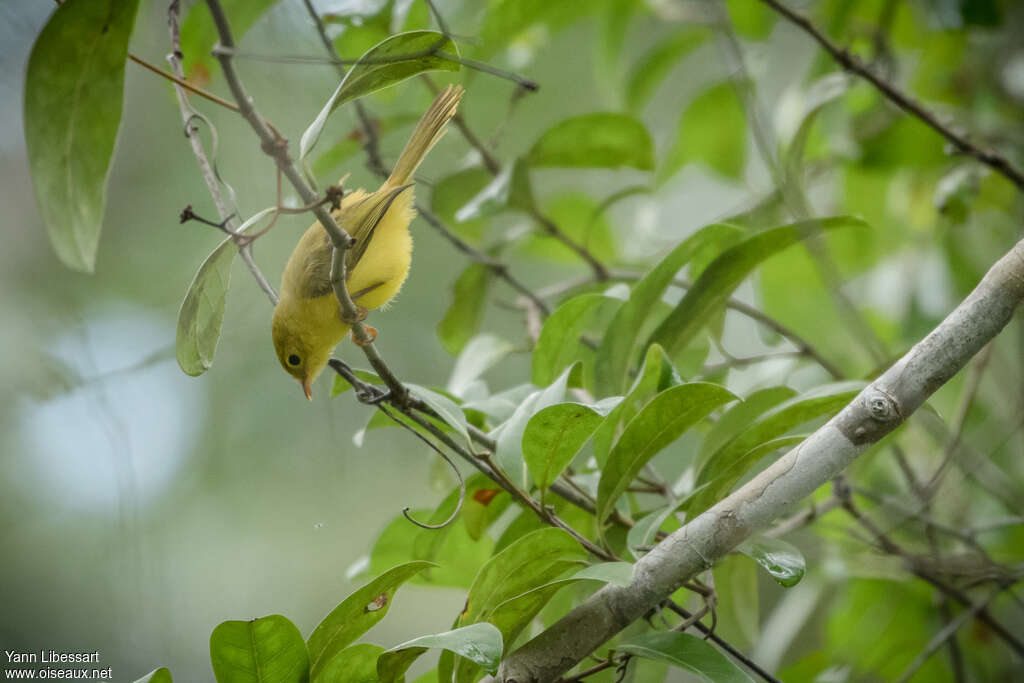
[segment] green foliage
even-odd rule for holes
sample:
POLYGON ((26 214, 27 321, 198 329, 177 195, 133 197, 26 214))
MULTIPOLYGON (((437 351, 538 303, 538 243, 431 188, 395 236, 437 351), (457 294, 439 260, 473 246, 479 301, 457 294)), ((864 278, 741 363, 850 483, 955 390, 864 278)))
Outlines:
POLYGON ((741 179, 746 165, 747 129, 746 115, 736 90, 744 86, 738 84, 724 83, 715 86, 691 102, 680 119, 676 139, 658 170, 658 178, 663 181, 675 175, 685 164, 700 161, 726 178, 741 179))
POLYGON ((524 461, 537 487, 542 491, 548 488, 572 461, 602 420, 602 415, 588 406, 572 403, 559 403, 540 410, 531 417, 524 432, 522 446, 524 461))
POLYGON ((106 204, 109 168, 121 120, 126 57, 139 0, 67 0, 58 6, 36 40, 27 67, 24 95, 25 139, 38 208, 55 252, 67 267, 92 273, 106 204))
POLYGON ((490 623, 475 623, 451 631, 419 637, 397 646, 381 656, 377 661, 377 671, 382 683, 390 683, 403 680, 402 675, 415 658, 431 648, 440 648, 470 661, 491 673, 496 672, 503 650, 502 632, 490 623))
POLYGON ((430 71, 457 71, 461 68, 458 60, 458 49, 452 41, 441 33, 430 31, 411 31, 389 37, 363 54, 357 64, 350 68, 323 108, 303 134, 300 141, 300 158, 305 158, 316 144, 329 115, 344 103, 393 85, 418 74, 430 71))
POLYGON ((648 132, 642 123, 626 115, 600 112, 578 116, 564 120, 544 132, 531 148, 525 160, 533 167, 556 167, 615 168, 624 166, 644 170, 652 170, 654 166, 653 143, 648 132))
POLYGON ((652 633, 632 638, 616 647, 618 651, 644 658, 665 661, 688 671, 709 683, 753 683, 751 679, 734 663, 705 641, 697 637, 686 634, 685 633, 652 633))
MULTIPOLYGON (((202 2, 196 2, 191 7, 181 27, 181 49, 183 56, 183 68, 187 77, 202 84, 208 83, 211 79, 214 65, 216 61, 212 53, 213 46, 219 42, 217 31, 207 6, 202 2)), ((233 35, 237 41, 274 5, 277 0, 222 0, 221 5, 231 25, 233 35)))
POLYGON ((172 677, 169 669, 165 667, 161 667, 138 679, 133 683, 172 683, 172 677))
POLYGON ((215 628, 210 637, 210 658, 217 683, 248 683, 255 682, 280 683, 304 683, 310 680, 309 659, 305 644, 297 627, 285 617, 280 615, 273 615, 248 621, 225 621, 215 628))

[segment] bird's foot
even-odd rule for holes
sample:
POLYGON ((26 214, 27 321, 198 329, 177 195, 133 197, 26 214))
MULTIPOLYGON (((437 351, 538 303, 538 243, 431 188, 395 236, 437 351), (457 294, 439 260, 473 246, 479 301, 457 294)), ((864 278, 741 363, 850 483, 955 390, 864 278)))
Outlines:
POLYGON ((360 341, 353 332, 352 339, 354 344, 360 347, 364 347, 374 342, 378 334, 378 330, 372 326, 364 325, 364 328, 369 337, 369 339, 365 341, 360 341))
POLYGON ((368 309, 357 304, 355 305, 356 313, 354 317, 346 317, 343 313, 339 313, 339 316, 344 323, 351 326, 366 319, 368 315, 368 309))

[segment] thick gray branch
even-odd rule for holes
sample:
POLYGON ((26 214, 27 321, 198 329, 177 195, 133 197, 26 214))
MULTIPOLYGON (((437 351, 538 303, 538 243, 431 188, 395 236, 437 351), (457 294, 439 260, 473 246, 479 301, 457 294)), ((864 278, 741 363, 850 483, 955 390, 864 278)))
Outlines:
POLYGON ((629 624, 668 598, 675 590, 788 509, 846 468, 857 456, 898 426, 959 370, 1006 325, 1024 296, 1024 239, 994 265, 970 295, 939 326, 852 401, 840 413, 747 484, 675 532, 636 563, 631 584, 625 587, 608 585, 505 659, 497 678, 505 683, 540 683, 555 680, 629 624))

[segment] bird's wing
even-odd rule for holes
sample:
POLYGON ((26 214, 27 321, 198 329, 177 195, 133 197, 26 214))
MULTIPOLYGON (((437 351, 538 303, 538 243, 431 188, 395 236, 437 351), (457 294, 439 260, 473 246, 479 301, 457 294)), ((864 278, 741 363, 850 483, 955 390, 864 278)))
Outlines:
POLYGON ((350 208, 343 208, 341 217, 342 225, 354 240, 346 255, 346 267, 350 275, 364 254, 372 239, 376 228, 387 212, 396 198, 405 190, 412 187, 412 183, 395 188, 385 187, 380 190, 369 195, 364 199, 350 208))

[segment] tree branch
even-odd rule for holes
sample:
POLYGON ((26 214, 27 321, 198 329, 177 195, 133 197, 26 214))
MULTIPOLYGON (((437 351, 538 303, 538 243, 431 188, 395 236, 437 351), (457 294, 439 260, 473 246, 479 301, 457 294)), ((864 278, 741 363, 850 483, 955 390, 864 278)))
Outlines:
POLYGON ((972 157, 996 171, 1024 190, 1024 174, 1005 157, 994 150, 982 148, 972 143, 965 137, 941 122, 921 104, 882 77, 847 50, 835 44, 805 16, 793 10, 778 0, 760 0, 809 35, 844 69, 868 81, 888 99, 909 114, 917 118, 941 135, 961 152, 972 157))
POLYGON ((741 488, 675 532, 637 562, 629 586, 605 586, 541 634, 507 657, 498 674, 504 683, 534 683, 554 680, 607 640, 662 601, 697 573, 706 569, 758 529, 763 528, 793 504, 832 479, 860 455, 907 419, 927 398, 954 375, 1007 324, 1024 296, 1024 239, 994 264, 972 293, 925 338, 857 396, 839 414, 741 488))

